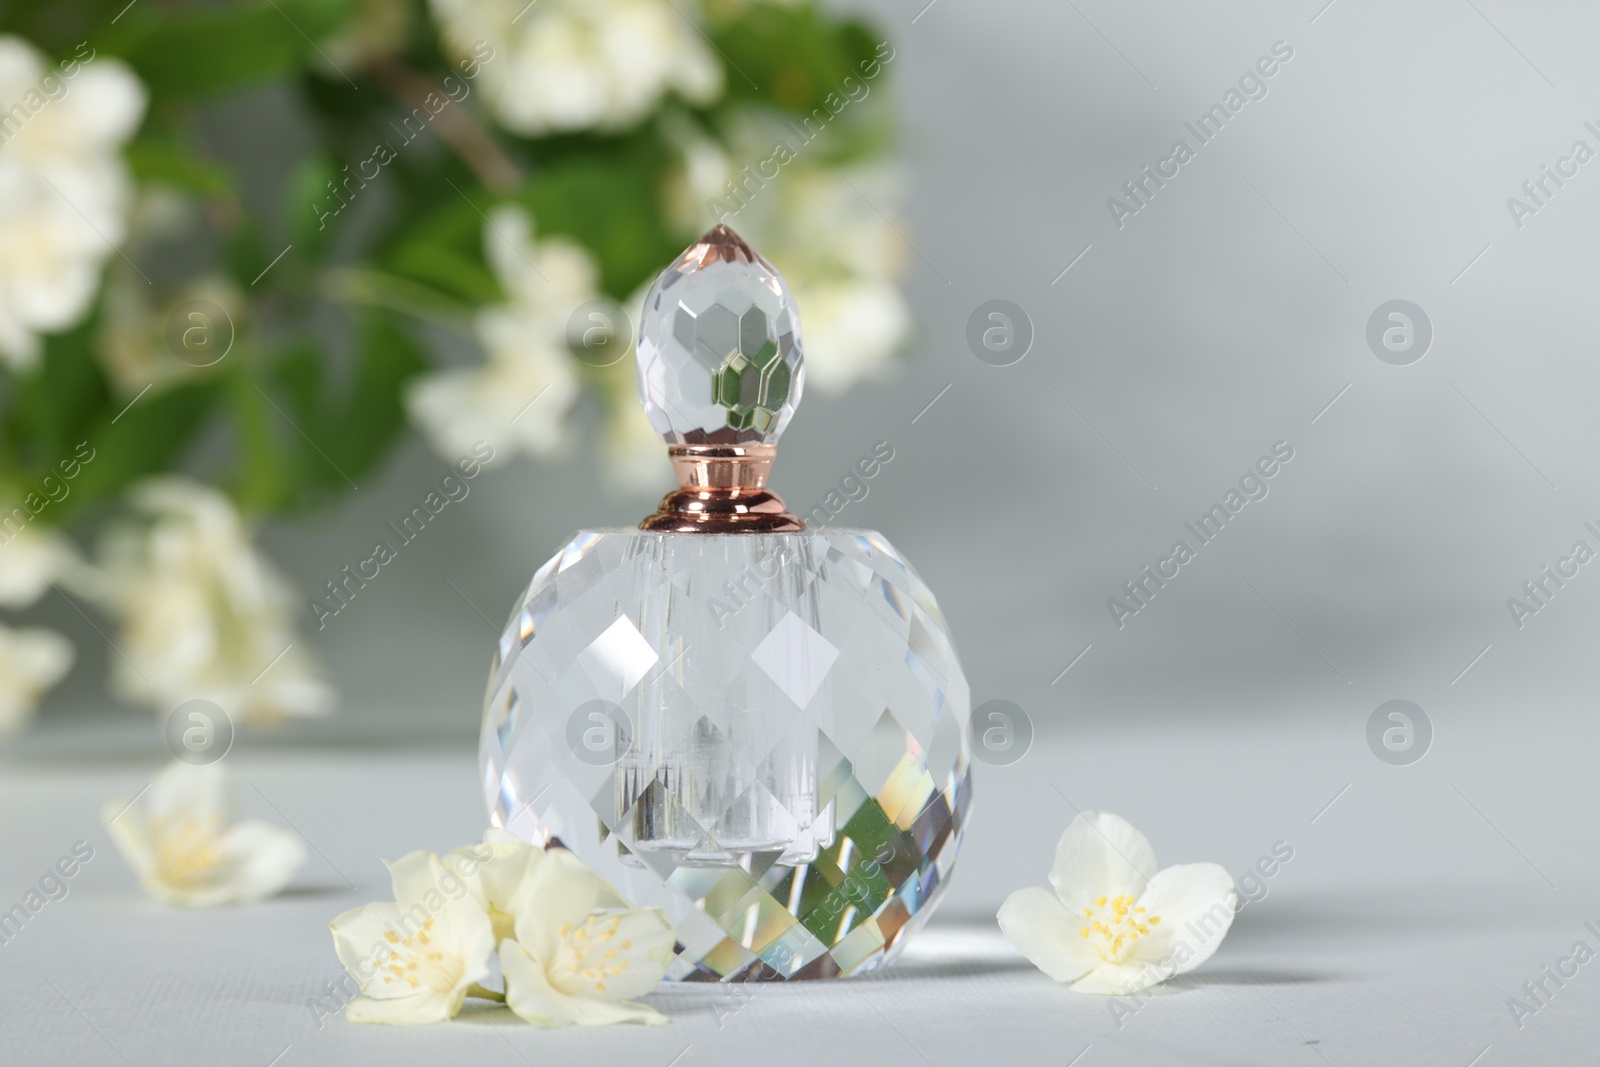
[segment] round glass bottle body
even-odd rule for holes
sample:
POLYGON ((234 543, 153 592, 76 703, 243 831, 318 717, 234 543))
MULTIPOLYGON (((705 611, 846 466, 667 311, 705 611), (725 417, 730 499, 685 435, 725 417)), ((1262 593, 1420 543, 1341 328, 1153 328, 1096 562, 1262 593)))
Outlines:
POLYGON ((967 730, 970 694, 937 603, 915 572, 882 536, 869 531, 815 530, 788 533, 680 534, 629 530, 581 531, 538 572, 501 635, 487 693, 481 748, 483 780, 492 821, 545 846, 570 848, 638 905, 660 905, 674 924, 681 949, 669 978, 703 980, 830 977, 862 973, 893 959, 939 898, 957 854, 971 798, 967 730))

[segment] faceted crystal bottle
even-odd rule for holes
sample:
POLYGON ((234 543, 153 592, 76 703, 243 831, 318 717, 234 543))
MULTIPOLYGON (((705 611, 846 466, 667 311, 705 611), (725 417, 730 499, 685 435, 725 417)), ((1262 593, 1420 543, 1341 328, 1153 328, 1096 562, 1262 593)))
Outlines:
POLYGON ((765 486, 779 436, 800 402, 804 373, 800 326, 790 291, 775 269, 725 226, 702 237, 656 280, 647 297, 637 348, 641 401, 668 448, 680 484, 637 529, 582 530, 537 573, 507 622, 491 670, 480 746, 491 820, 539 844, 570 849, 639 905, 661 905, 676 928, 679 954, 668 976, 686 981, 848 977, 891 961, 930 913, 954 864, 969 809, 968 688, 933 594, 886 539, 871 531, 809 529, 765 486))

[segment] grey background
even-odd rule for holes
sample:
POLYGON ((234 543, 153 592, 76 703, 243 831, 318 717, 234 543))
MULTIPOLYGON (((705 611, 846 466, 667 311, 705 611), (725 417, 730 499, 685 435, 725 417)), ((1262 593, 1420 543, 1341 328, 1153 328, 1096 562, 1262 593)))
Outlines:
MULTIPOLYGON (((1568 149, 1600 111, 1592 54, 1600 13, 1578 4, 1424 3, 978 5, 938 0, 931 6, 867 3, 897 50, 892 70, 910 190, 905 230, 917 337, 892 378, 831 398, 812 390, 784 440, 773 482, 794 507, 815 504, 876 440, 889 440, 897 455, 839 521, 881 529, 918 565, 950 619, 977 701, 1003 696, 1027 708, 1042 730, 1124 728, 1204 715, 1276 720, 1326 712, 1359 721, 1382 701, 1401 696, 1438 711, 1538 714, 1541 698, 1572 699, 1593 687, 1596 579, 1585 569, 1519 632, 1505 602, 1580 537, 1600 514, 1590 412, 1600 388, 1591 319, 1600 160, 1588 165, 1518 230, 1505 201, 1568 149), (1296 458, 1122 630, 1105 604, 1177 539, 1280 439, 1296 458), (1295 51, 1254 99, 1120 230, 1106 202, 1180 136, 1279 40, 1295 51), (984 365, 966 347, 967 315, 997 297, 1024 307, 1036 331, 1030 355, 1010 368, 984 365), (1421 305, 1436 334, 1425 359, 1401 368, 1377 360, 1364 341, 1368 315, 1396 297, 1421 305)), ((483 478, 323 631, 307 634, 344 696, 338 719, 265 739, 471 742, 494 629, 530 574, 577 526, 634 523, 655 501, 603 491, 595 458, 578 451, 556 464, 520 460, 483 478)), ((358 557, 443 474, 444 462, 416 440, 339 513, 267 532, 263 544, 308 595, 358 557)), ((46 711, 46 733, 97 708, 103 642, 59 603, 42 613, 73 631, 89 665, 46 711)), ((214 125, 223 141, 250 129, 265 156, 298 136, 279 101, 245 97, 214 125)), ((278 175, 263 157, 263 196, 278 175)))
MULTIPOLYGON (((1600 520, 1593 318, 1600 161, 1592 161, 1518 230, 1505 202, 1600 120, 1600 11, 1588 5, 1489 1, 1213 3, 869 3, 891 38, 911 192, 906 230, 918 337, 891 380, 805 401, 782 446, 774 484, 795 507, 810 507, 880 438, 897 454, 840 521, 881 529, 918 565, 948 615, 977 701, 1011 699, 1033 716, 1037 747, 1013 767, 978 767, 975 816, 949 897, 920 949, 878 985, 775 991, 724 1033, 692 992, 667 991, 676 1025, 658 1034, 507 1035, 519 1050, 667 1063, 686 1040, 706 1062, 735 1048, 940 1064, 992 1058, 1092 1063, 1566 1063, 1593 1056, 1595 980, 1586 973, 1519 1032, 1504 1003, 1600 918, 1593 851, 1597 561, 1518 631, 1505 602, 1600 520), (1191 986, 1117 1032, 1101 1003, 1046 984, 997 939, 991 917, 1005 891, 1043 881, 1054 840, 1077 807, 1117 810, 1150 835, 1164 863, 1214 859, 1239 874, 1281 839, 1297 853, 1191 986), (1269 488, 1120 631, 1105 606, 1280 439, 1296 450, 1269 488), (1105 204, 1280 39, 1296 53, 1226 129, 1119 231, 1105 204), (1012 367, 985 366, 965 346, 967 315, 991 298, 1022 305, 1036 332, 1031 354, 1012 367), (1367 750, 1368 716, 1390 699, 1414 700, 1431 718, 1433 746, 1419 763, 1394 767, 1367 750), (1366 347, 1368 315, 1393 298, 1424 307, 1436 336, 1420 363, 1389 366, 1366 347)), ((296 1061, 478 1047, 512 1063, 501 1036, 459 1029, 400 1039, 337 1026, 315 1035, 302 1004, 336 968, 319 926, 334 911, 383 892, 377 857, 460 844, 482 824, 471 753, 495 628, 532 572, 575 527, 635 522, 655 500, 605 495, 591 456, 556 464, 520 463, 484 476, 321 633, 307 633, 343 693, 344 709, 328 722, 242 736, 233 756, 250 812, 290 819, 319 850, 298 891, 240 925, 196 929, 136 901, 126 872, 107 857, 38 935, 0 959, 0 985, 40 1023, 21 1046, 117 1061, 36 979, 43 975, 138 1062, 162 1060, 176 1032, 204 1050, 250 1030, 252 1063, 292 1043, 296 1061), (136 926, 189 946, 154 965, 165 1015, 150 1016, 118 990, 153 976, 126 948, 93 974, 71 964, 136 926)), ((0 795, 18 816, 3 828, 16 892, 77 836, 110 850, 93 817, 100 797, 135 791, 163 751, 147 712, 110 709, 98 686, 106 646, 57 602, 37 614, 73 634, 89 667, 51 700, 37 732, 0 750, 0 795)), ((443 473, 443 462, 416 442, 339 514, 265 534, 266 548, 308 593, 356 558, 443 473)), ((274 100, 244 99, 223 126, 294 138, 274 100)))

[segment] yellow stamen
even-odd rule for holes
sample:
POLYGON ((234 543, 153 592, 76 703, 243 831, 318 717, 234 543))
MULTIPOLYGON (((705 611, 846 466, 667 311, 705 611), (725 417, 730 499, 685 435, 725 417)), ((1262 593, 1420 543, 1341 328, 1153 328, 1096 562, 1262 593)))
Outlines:
POLYGON ((1079 936, 1095 945, 1102 958, 1109 962, 1121 962, 1139 939, 1150 935, 1150 927, 1159 924, 1161 917, 1147 914, 1147 907, 1136 904, 1136 898, 1130 894, 1122 893, 1114 896, 1102 895, 1096 898, 1095 907, 1080 909, 1089 923, 1079 928, 1079 936))

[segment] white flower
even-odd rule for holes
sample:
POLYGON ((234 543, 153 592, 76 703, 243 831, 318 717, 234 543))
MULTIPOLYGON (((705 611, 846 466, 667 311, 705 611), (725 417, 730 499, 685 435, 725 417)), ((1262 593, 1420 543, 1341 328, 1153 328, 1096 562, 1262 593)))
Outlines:
POLYGON ((1050 880, 1055 892, 1033 887, 1010 894, 997 915, 1004 936, 1047 975, 1081 993, 1129 994, 1195 968, 1215 952, 1233 921, 1237 897, 1232 879, 1223 867, 1209 863, 1179 865, 1159 870, 1149 841, 1121 817, 1103 811, 1078 814, 1060 839, 1050 880))
MULTIPOLYGON (((635 352, 630 352, 615 364, 599 371, 600 389, 606 414, 603 441, 604 471, 609 489, 628 495, 659 496, 674 485, 675 480, 664 442, 649 421, 640 402, 635 352)), ((639 288, 623 305, 630 324, 639 323, 649 283, 639 288)))
POLYGON ((51 631, 37 628, 16 629, 0 626, 0 735, 15 732, 29 721, 42 694, 64 676, 74 657, 73 646, 65 638, 51 631))
POLYGON ((21 504, 9 512, 0 512, 0 522, 11 521, 0 527, 0 535, 0 607, 25 608, 38 601, 51 587, 51 582, 61 582, 74 589, 91 590, 96 587, 96 575, 81 559, 65 536, 55 529, 31 520, 28 509, 21 504), (18 522, 27 524, 13 527, 18 522))
POLYGON ((507 295, 508 302, 479 311, 475 330, 488 358, 480 367, 447 370, 423 378, 408 391, 409 410, 443 456, 454 457, 469 452, 477 442, 486 441, 499 452, 549 455, 566 442, 566 418, 581 389, 567 340, 568 319, 581 304, 598 297, 596 264, 582 246, 558 237, 534 242, 532 222, 523 210, 505 204, 492 212, 485 228, 485 255, 507 295))
POLYGON ((631 1022, 659 1025, 669 1020, 648 1006, 631 1000, 652 990, 664 975, 673 955, 674 933, 660 908, 630 908, 609 884, 565 849, 550 849, 524 880, 515 909, 515 940, 501 941, 499 958, 506 983, 506 1004, 521 1018, 541 1026, 596 1025, 631 1022))
POLYGON ((124 236, 130 181, 117 153, 142 119, 146 100, 143 86, 126 66, 111 58, 82 64, 73 59, 53 67, 28 41, 0 36, 0 105, 10 110, 0 111, 0 358, 16 367, 31 367, 40 352, 38 334, 64 330, 80 320, 92 301, 102 265, 124 236))
POLYGON ((395 902, 366 904, 345 912, 329 923, 338 957, 366 995, 346 1005, 346 1017, 353 1022, 411 1025, 445 1021, 457 1015, 470 988, 489 974, 489 959, 495 949, 494 931, 487 913, 463 880, 432 854, 418 851, 389 865, 395 902))
POLYGON ((195 766, 176 761, 157 774, 146 792, 132 801, 110 801, 104 806, 102 817, 118 849, 146 891, 164 903, 193 908, 256 902, 278 894, 307 860, 306 847, 297 835, 261 820, 231 823, 230 788, 222 764, 195 766))
POLYGON ((691 21, 695 6, 688 0, 543 0, 531 5, 521 0, 430 0, 447 48, 462 60, 477 55, 485 43, 494 52, 481 63, 478 82, 495 117, 511 131, 528 135, 593 128, 614 129, 634 124, 654 110, 669 91, 696 103, 710 103, 720 95, 723 85, 721 64, 691 21))
POLYGON ((109 271, 103 304, 99 359, 123 396, 131 399, 153 383, 158 390, 178 381, 205 374, 225 356, 239 330, 243 329, 249 309, 248 299, 230 281, 218 275, 208 275, 186 283, 163 302, 152 301, 147 283, 130 269, 113 269, 109 271), (205 301, 223 312, 219 318, 212 309, 191 309, 185 323, 185 340, 192 338, 197 350, 189 358, 180 359, 167 337, 168 325, 178 307, 193 301, 205 301))
POLYGON ((858 381, 881 377, 910 334, 910 315, 906 301, 894 282, 884 278, 860 277, 831 281, 824 275, 801 274, 798 287, 791 287, 798 306, 804 308, 807 384, 827 393, 839 393, 858 381))
POLYGON ((117 694, 166 712, 188 699, 208 699, 239 719, 264 721, 323 714, 331 708, 333 696, 300 647, 291 620, 291 597, 288 585, 252 545, 247 528, 227 498, 208 487, 179 478, 158 478, 140 484, 129 495, 141 522, 113 532, 106 543, 105 567, 111 603, 123 622, 111 678, 117 694))
POLYGON ((911 318, 908 306, 897 285, 906 257, 905 239, 881 213, 898 214, 901 198, 897 171, 887 164, 832 167, 813 165, 804 157, 787 166, 736 218, 741 228, 749 220, 750 236, 784 274, 801 312, 805 332, 806 383, 826 393, 838 393, 857 382, 881 376, 909 335, 911 318))
POLYGON ((513 911, 525 877, 544 855, 544 851, 506 830, 492 827, 486 830, 482 843, 453 850, 444 859, 445 866, 462 876, 474 897, 489 916, 493 927, 495 944, 513 935, 514 926, 513 911))
MULTIPOLYGON (((674 485, 674 477, 668 458, 667 448, 639 404, 636 390, 630 390, 614 400, 615 410, 607 423, 604 444, 607 476, 612 488, 629 493, 653 493, 659 496, 674 485)), ((631 377, 634 369, 630 358, 628 369, 631 377)))

